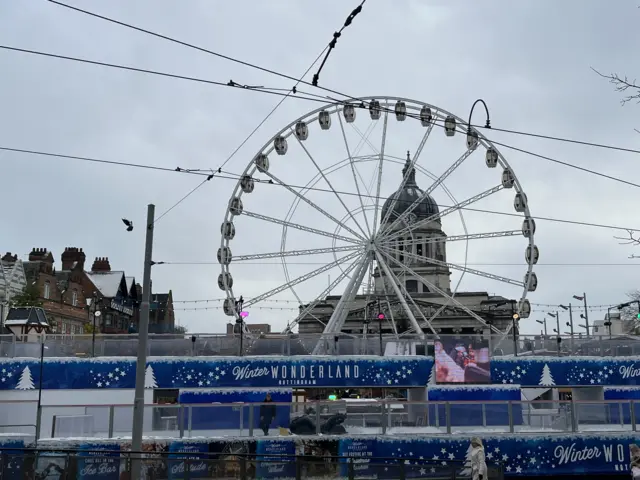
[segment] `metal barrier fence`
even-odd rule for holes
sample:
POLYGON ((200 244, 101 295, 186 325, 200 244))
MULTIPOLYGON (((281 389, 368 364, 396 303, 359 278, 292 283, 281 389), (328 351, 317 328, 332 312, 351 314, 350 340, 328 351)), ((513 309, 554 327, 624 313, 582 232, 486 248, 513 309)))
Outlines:
MULTIPOLYGON (((173 480, 189 480, 193 478, 214 478, 224 480, 257 480, 263 478, 290 478, 310 480, 332 478, 341 478, 351 480, 375 478, 448 480, 453 479, 467 480, 471 478, 469 466, 458 460, 439 461, 417 458, 366 458, 302 455, 247 454, 235 452, 213 454, 201 452, 175 453, 154 451, 132 452, 97 450, 0 450, 0 478, 10 478, 14 480, 43 480, 51 476, 62 480, 72 480, 89 476, 118 477, 122 480, 131 480, 131 461, 139 458, 142 465, 141 480, 169 478, 173 480)), ((504 479, 502 464, 492 462, 488 467, 488 480, 500 480, 504 479)))
MULTIPOLYGON (((546 400, 524 401, 477 401, 417 402, 400 400, 346 399, 348 400, 283 403, 270 403, 276 410, 267 429, 268 437, 287 436, 293 433, 299 436, 324 434, 371 435, 447 435, 458 433, 485 435, 490 434, 512 434, 516 435, 603 432, 636 432, 640 401, 625 400, 605 401, 568 401, 546 400)), ((38 409, 36 402, 0 402, 0 419, 8 420, 0 423, 0 434, 34 437, 40 440, 55 438, 89 438, 98 439, 125 438, 130 436, 133 414, 133 405, 43 405, 38 409)), ((227 404, 188 404, 144 405, 144 435, 148 437, 179 438, 212 437, 264 437, 259 403, 231 403, 227 404)))
MULTIPOLYGON (((180 357, 197 356, 275 355, 310 355, 316 345, 322 345, 322 354, 337 355, 412 355, 427 352, 436 338, 469 340, 470 336, 448 335, 435 336, 426 334, 422 337, 411 335, 358 336, 345 334, 335 335, 265 334, 244 336, 241 341, 240 335, 204 334, 183 335, 161 334, 150 334, 147 355, 152 356, 176 356, 180 357)), ((640 337, 626 336, 529 336, 521 335, 514 340, 512 336, 486 335, 477 335, 487 341, 493 356, 532 355, 625 356, 640 355, 640 337)), ((50 335, 21 337, 12 335, 0 335, 0 357, 28 357, 39 358, 43 352, 44 357, 102 357, 137 356, 138 335, 102 335, 50 335), (42 339, 47 348, 42 351, 40 344, 42 339)))

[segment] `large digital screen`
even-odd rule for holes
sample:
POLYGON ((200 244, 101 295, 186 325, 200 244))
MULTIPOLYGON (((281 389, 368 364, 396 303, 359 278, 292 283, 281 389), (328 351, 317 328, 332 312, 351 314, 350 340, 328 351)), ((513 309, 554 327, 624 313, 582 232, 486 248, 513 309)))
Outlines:
POLYGON ((434 351, 436 375, 436 382, 445 384, 458 383, 482 384, 491 383, 489 347, 488 341, 476 336, 458 336, 460 337, 442 338, 435 340, 434 351))

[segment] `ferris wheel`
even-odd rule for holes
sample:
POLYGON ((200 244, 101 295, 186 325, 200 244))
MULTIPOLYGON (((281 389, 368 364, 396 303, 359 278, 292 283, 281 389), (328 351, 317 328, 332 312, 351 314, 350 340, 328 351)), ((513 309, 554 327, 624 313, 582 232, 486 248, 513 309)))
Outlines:
POLYGON ((472 277, 471 285, 493 281, 491 291, 497 292, 506 287, 516 300, 515 318, 527 318, 531 308, 526 296, 537 289, 538 279, 533 270, 540 253, 534 242, 536 224, 530 213, 528 199, 511 165, 491 142, 462 119, 434 105, 398 97, 364 97, 348 102, 329 103, 304 115, 282 128, 251 158, 232 191, 221 227, 221 241, 216 255, 221 267, 217 286, 226 293, 224 314, 238 318, 240 294, 244 310, 285 293, 300 305, 299 312, 287 320, 286 333, 292 332, 299 322, 315 316, 325 334, 341 332, 357 298, 393 298, 413 333, 437 333, 433 326, 446 308, 455 308, 496 333, 506 335, 512 327, 499 328, 486 320, 477 309, 457 296, 464 278, 472 277), (518 279, 468 266, 469 255, 480 259, 493 246, 523 265, 518 279), (469 222, 468 213, 488 204, 496 208, 507 206, 515 215, 469 222), (340 297, 323 323, 317 313, 329 294, 340 297), (438 307, 427 316, 415 301, 426 295, 438 307), (313 259, 314 268, 300 265, 299 259, 313 259), (278 274, 266 272, 268 264, 277 264, 278 274), (480 254, 473 249, 481 243, 480 254))

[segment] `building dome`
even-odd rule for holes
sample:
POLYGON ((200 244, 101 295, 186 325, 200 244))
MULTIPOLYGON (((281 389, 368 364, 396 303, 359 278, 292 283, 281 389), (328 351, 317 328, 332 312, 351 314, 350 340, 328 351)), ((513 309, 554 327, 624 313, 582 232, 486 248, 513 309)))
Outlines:
MULTIPOLYGON (((415 168, 412 168, 404 187, 395 192, 387 199, 383 205, 381 213, 381 221, 386 217, 387 213, 395 201, 392 212, 388 220, 389 224, 403 213, 417 200, 425 193, 417 185, 415 177, 415 168)), ((414 221, 422 220, 439 213, 438 203, 428 194, 412 211, 415 216, 414 221)), ((411 164, 409 153, 407 151, 407 160, 403 170, 403 179, 411 164)), ((434 221, 441 223, 440 217, 434 221)))

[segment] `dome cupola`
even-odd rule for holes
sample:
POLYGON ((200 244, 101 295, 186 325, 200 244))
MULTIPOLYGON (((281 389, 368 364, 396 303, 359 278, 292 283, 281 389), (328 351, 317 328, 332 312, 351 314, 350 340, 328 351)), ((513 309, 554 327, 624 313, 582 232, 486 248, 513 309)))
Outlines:
MULTIPOLYGON (((407 159, 403 171, 403 178, 407 176, 406 183, 386 200, 381 211, 381 221, 383 221, 386 217, 393 204, 393 210, 386 223, 391 223, 401 215, 416 201, 421 198, 424 193, 417 185, 415 175, 415 169, 412 165, 409 151, 407 153, 407 159), (409 170, 409 176, 406 175, 409 170)), ((437 204, 431 196, 427 194, 412 211, 408 220, 410 223, 428 218, 439 213, 439 209, 437 204)), ((440 224, 441 220, 437 217, 434 221, 440 224)))

